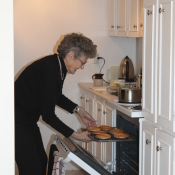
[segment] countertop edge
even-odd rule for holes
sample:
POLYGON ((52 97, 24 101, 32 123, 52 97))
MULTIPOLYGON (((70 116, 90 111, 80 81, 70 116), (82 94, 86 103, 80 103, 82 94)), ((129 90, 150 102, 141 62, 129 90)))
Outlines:
MULTIPOLYGON (((92 89, 88 88, 93 86, 93 83, 85 82, 82 82, 78 83, 78 86, 83 89, 95 95, 100 97, 105 100, 107 105, 110 106, 115 109, 131 117, 132 118, 140 118, 144 116, 144 112, 142 111, 136 111, 136 110, 134 111, 130 108, 132 107, 127 107, 117 104, 116 100, 115 102, 114 99, 115 101, 115 96, 111 95, 110 95, 107 97, 102 95, 101 92, 102 91, 96 91, 92 89), (112 97, 112 101, 111 99, 112 97)), ((108 87, 110 85, 106 84, 105 83, 104 87, 108 87)))

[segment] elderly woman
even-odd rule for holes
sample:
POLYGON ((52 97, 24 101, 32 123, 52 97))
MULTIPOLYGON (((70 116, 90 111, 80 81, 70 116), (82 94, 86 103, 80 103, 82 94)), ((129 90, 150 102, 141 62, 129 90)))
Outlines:
POLYGON ((88 132, 76 132, 60 120, 55 114, 55 104, 72 114, 74 112, 78 113, 81 119, 86 126, 91 125, 96 127, 96 122, 89 113, 85 112, 82 108, 67 98, 62 93, 62 87, 67 74, 74 74, 77 69, 83 69, 88 59, 96 56, 96 47, 90 39, 80 34, 72 33, 65 36, 58 47, 58 54, 55 54, 47 56, 34 62, 25 69, 18 78, 15 83, 15 158, 19 171, 19 175, 46 175, 47 157, 43 145, 40 131, 37 125, 40 115, 42 116, 43 121, 62 134, 66 137, 72 136, 75 139, 89 142, 88 132))

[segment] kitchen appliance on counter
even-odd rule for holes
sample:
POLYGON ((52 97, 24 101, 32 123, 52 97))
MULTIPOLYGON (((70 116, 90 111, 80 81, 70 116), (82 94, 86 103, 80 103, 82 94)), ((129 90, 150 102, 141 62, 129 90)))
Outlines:
POLYGON ((131 59, 127 56, 126 57, 122 59, 120 66, 119 73, 119 78, 117 79, 124 79, 126 83, 127 82, 134 82, 134 67, 131 59))

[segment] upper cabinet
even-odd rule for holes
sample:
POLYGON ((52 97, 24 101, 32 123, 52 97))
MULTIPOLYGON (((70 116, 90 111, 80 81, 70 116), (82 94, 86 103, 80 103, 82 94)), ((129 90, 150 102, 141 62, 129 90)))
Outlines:
POLYGON ((175 0, 158 0, 160 1, 152 0, 144 0, 144 9, 143 7, 144 15, 144 26, 143 49, 143 61, 142 72, 143 76, 142 97, 142 108, 145 113, 145 118, 153 122, 157 123, 161 126, 170 131, 175 132, 175 79, 175 54, 174 50, 175 42, 175 20, 174 16, 175 12, 175 0))
POLYGON ((143 31, 143 21, 142 16, 143 18, 142 11, 142 0, 108 0, 109 6, 108 32, 109 36, 129 37, 142 37, 143 31))
POLYGON ((117 0, 108 0, 108 10, 109 8, 108 13, 108 35, 111 36, 117 36, 117 13, 116 15, 117 9, 117 0))

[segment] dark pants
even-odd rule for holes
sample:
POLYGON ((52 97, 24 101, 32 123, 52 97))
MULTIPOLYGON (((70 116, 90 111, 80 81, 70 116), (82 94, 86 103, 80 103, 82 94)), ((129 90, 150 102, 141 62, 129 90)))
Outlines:
POLYGON ((16 123, 15 126, 15 156, 16 162, 18 166, 19 171, 19 175, 46 175, 47 160, 47 156, 45 152, 41 136, 39 128, 37 125, 37 124, 28 125, 16 123))

